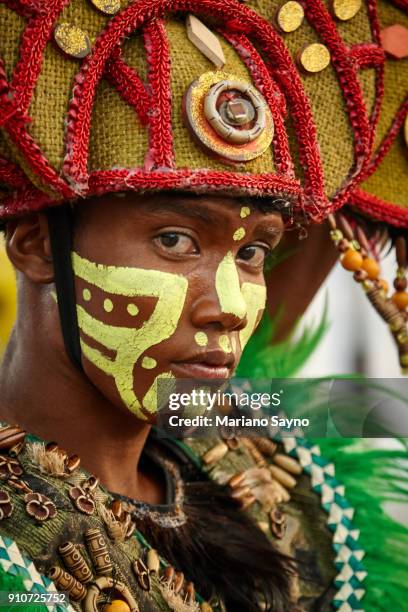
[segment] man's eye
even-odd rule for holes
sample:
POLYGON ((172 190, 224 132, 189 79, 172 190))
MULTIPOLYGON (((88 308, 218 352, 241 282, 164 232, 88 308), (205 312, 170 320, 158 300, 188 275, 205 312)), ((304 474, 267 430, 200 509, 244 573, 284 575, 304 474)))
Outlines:
POLYGON ((248 245, 240 249, 238 253, 238 258, 248 263, 252 266, 257 267, 262 267, 268 254, 270 249, 265 246, 255 245, 248 245))
POLYGON ((161 234, 155 238, 155 241, 161 249, 173 254, 194 254, 198 252, 197 246, 192 238, 185 234, 174 232, 167 232, 161 234))

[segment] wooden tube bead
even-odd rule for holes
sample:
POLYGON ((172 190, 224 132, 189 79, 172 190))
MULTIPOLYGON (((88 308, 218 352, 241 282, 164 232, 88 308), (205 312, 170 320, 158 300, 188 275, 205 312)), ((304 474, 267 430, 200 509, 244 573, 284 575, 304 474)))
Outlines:
POLYGON ((74 544, 70 542, 67 542, 59 546, 59 552, 63 560, 65 565, 72 575, 79 581, 84 584, 91 582, 93 577, 91 571, 84 558, 74 544))
POLYGON ((290 473, 295 475, 299 475, 302 473, 303 469, 300 463, 293 458, 285 454, 277 453, 273 459, 274 463, 283 469, 290 473))
POLYGON ((74 601, 82 601, 85 597, 87 592, 84 586, 72 576, 67 572, 61 568, 57 566, 52 566, 49 573, 49 578, 53 581, 57 589, 61 591, 68 591, 70 598, 74 601))
POLYGON ((296 487, 296 481, 291 474, 290 474, 284 469, 276 465, 270 465, 269 468, 272 475, 277 481, 287 489, 290 489, 296 487))
POLYGON ((104 538, 101 532, 98 528, 90 528, 85 533, 85 540, 97 574, 100 575, 109 575, 113 569, 112 565, 104 538))
POLYGON ((2 451, 10 449, 17 444, 24 442, 26 434, 27 433, 17 426, 7 426, 0 428, 0 450, 2 451))

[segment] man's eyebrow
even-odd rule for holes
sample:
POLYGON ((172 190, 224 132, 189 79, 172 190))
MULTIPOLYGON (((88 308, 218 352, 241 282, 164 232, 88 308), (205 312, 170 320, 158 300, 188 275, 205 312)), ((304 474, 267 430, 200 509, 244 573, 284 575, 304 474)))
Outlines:
POLYGON ((258 236, 263 237, 266 239, 275 239, 280 236, 284 234, 284 228, 264 223, 260 223, 262 224, 257 225, 253 233, 258 236))
POLYGON ((168 201, 164 200, 162 201, 156 201, 148 202, 144 205, 144 209, 153 213, 157 212, 174 213, 194 219, 200 220, 206 223, 219 223, 222 212, 216 212, 208 209, 196 201, 188 201, 176 200, 168 201))

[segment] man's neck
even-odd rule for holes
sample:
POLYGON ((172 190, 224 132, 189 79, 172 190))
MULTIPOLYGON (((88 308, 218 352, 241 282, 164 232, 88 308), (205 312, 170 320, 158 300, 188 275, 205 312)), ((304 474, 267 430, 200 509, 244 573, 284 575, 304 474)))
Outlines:
POLYGON ((82 467, 99 477, 101 482, 111 491, 153 503, 159 503, 163 496, 162 485, 138 471, 139 460, 151 426, 137 420, 134 416, 108 402, 83 374, 73 366, 63 352, 53 355, 49 347, 39 347, 37 343, 43 341, 44 335, 32 333, 30 339, 25 336, 24 348, 15 330, 7 350, 0 371, 0 420, 17 425, 46 441, 55 441, 70 454, 80 455, 82 467))

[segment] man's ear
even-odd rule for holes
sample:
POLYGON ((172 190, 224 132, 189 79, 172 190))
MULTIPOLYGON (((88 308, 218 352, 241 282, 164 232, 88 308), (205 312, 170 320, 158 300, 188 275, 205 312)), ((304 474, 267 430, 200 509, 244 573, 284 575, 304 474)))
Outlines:
POLYGON ((37 213, 37 214, 26 216, 16 220, 8 222, 6 234, 6 250, 9 258, 13 265, 29 279, 35 283, 49 283, 54 280, 54 276, 50 242, 48 222, 45 213, 37 213))

